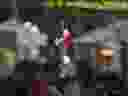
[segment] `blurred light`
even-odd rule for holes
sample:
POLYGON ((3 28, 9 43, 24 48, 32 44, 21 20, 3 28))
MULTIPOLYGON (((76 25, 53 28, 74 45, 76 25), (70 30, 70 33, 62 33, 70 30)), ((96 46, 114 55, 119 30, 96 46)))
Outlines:
POLYGON ((25 22, 24 25, 25 28, 31 28, 32 27, 32 23, 28 21, 29 22, 25 22))

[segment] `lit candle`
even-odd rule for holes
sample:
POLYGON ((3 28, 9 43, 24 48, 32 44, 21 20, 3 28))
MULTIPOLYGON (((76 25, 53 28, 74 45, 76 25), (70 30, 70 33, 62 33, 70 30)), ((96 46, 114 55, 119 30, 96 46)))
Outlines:
POLYGON ((112 53, 112 49, 104 49, 100 51, 102 52, 101 53, 105 56, 112 56, 113 52, 112 53))

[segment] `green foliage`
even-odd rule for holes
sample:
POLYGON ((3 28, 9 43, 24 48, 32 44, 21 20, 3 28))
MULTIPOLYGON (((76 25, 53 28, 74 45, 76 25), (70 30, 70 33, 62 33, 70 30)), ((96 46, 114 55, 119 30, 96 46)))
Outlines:
POLYGON ((54 8, 55 10, 59 8, 63 12, 65 16, 91 16, 89 15, 94 16, 96 15, 96 12, 101 11, 111 11, 113 15, 117 15, 115 16, 119 15, 123 16, 128 15, 128 7, 126 8, 122 8, 125 6, 120 4, 123 4, 119 2, 124 2, 124 1, 128 4, 128 2, 127 2, 124 0, 48 0, 49 4, 48 3, 49 7, 48 5, 49 8, 54 8), (67 2, 80 2, 78 1, 82 2, 82 4, 81 2, 82 6, 78 4, 77 6, 75 5, 73 5, 73 7, 71 3, 68 5, 67 6, 67 2), (85 6, 84 8, 84 2, 88 5, 87 7, 85 6), (117 4, 119 5, 116 5, 117 4))
POLYGON ((64 6, 64 0, 48 0, 48 8, 54 8, 55 7, 60 8, 64 6))
POLYGON ((0 48, 0 64, 15 64, 16 62, 16 48, 0 48))

